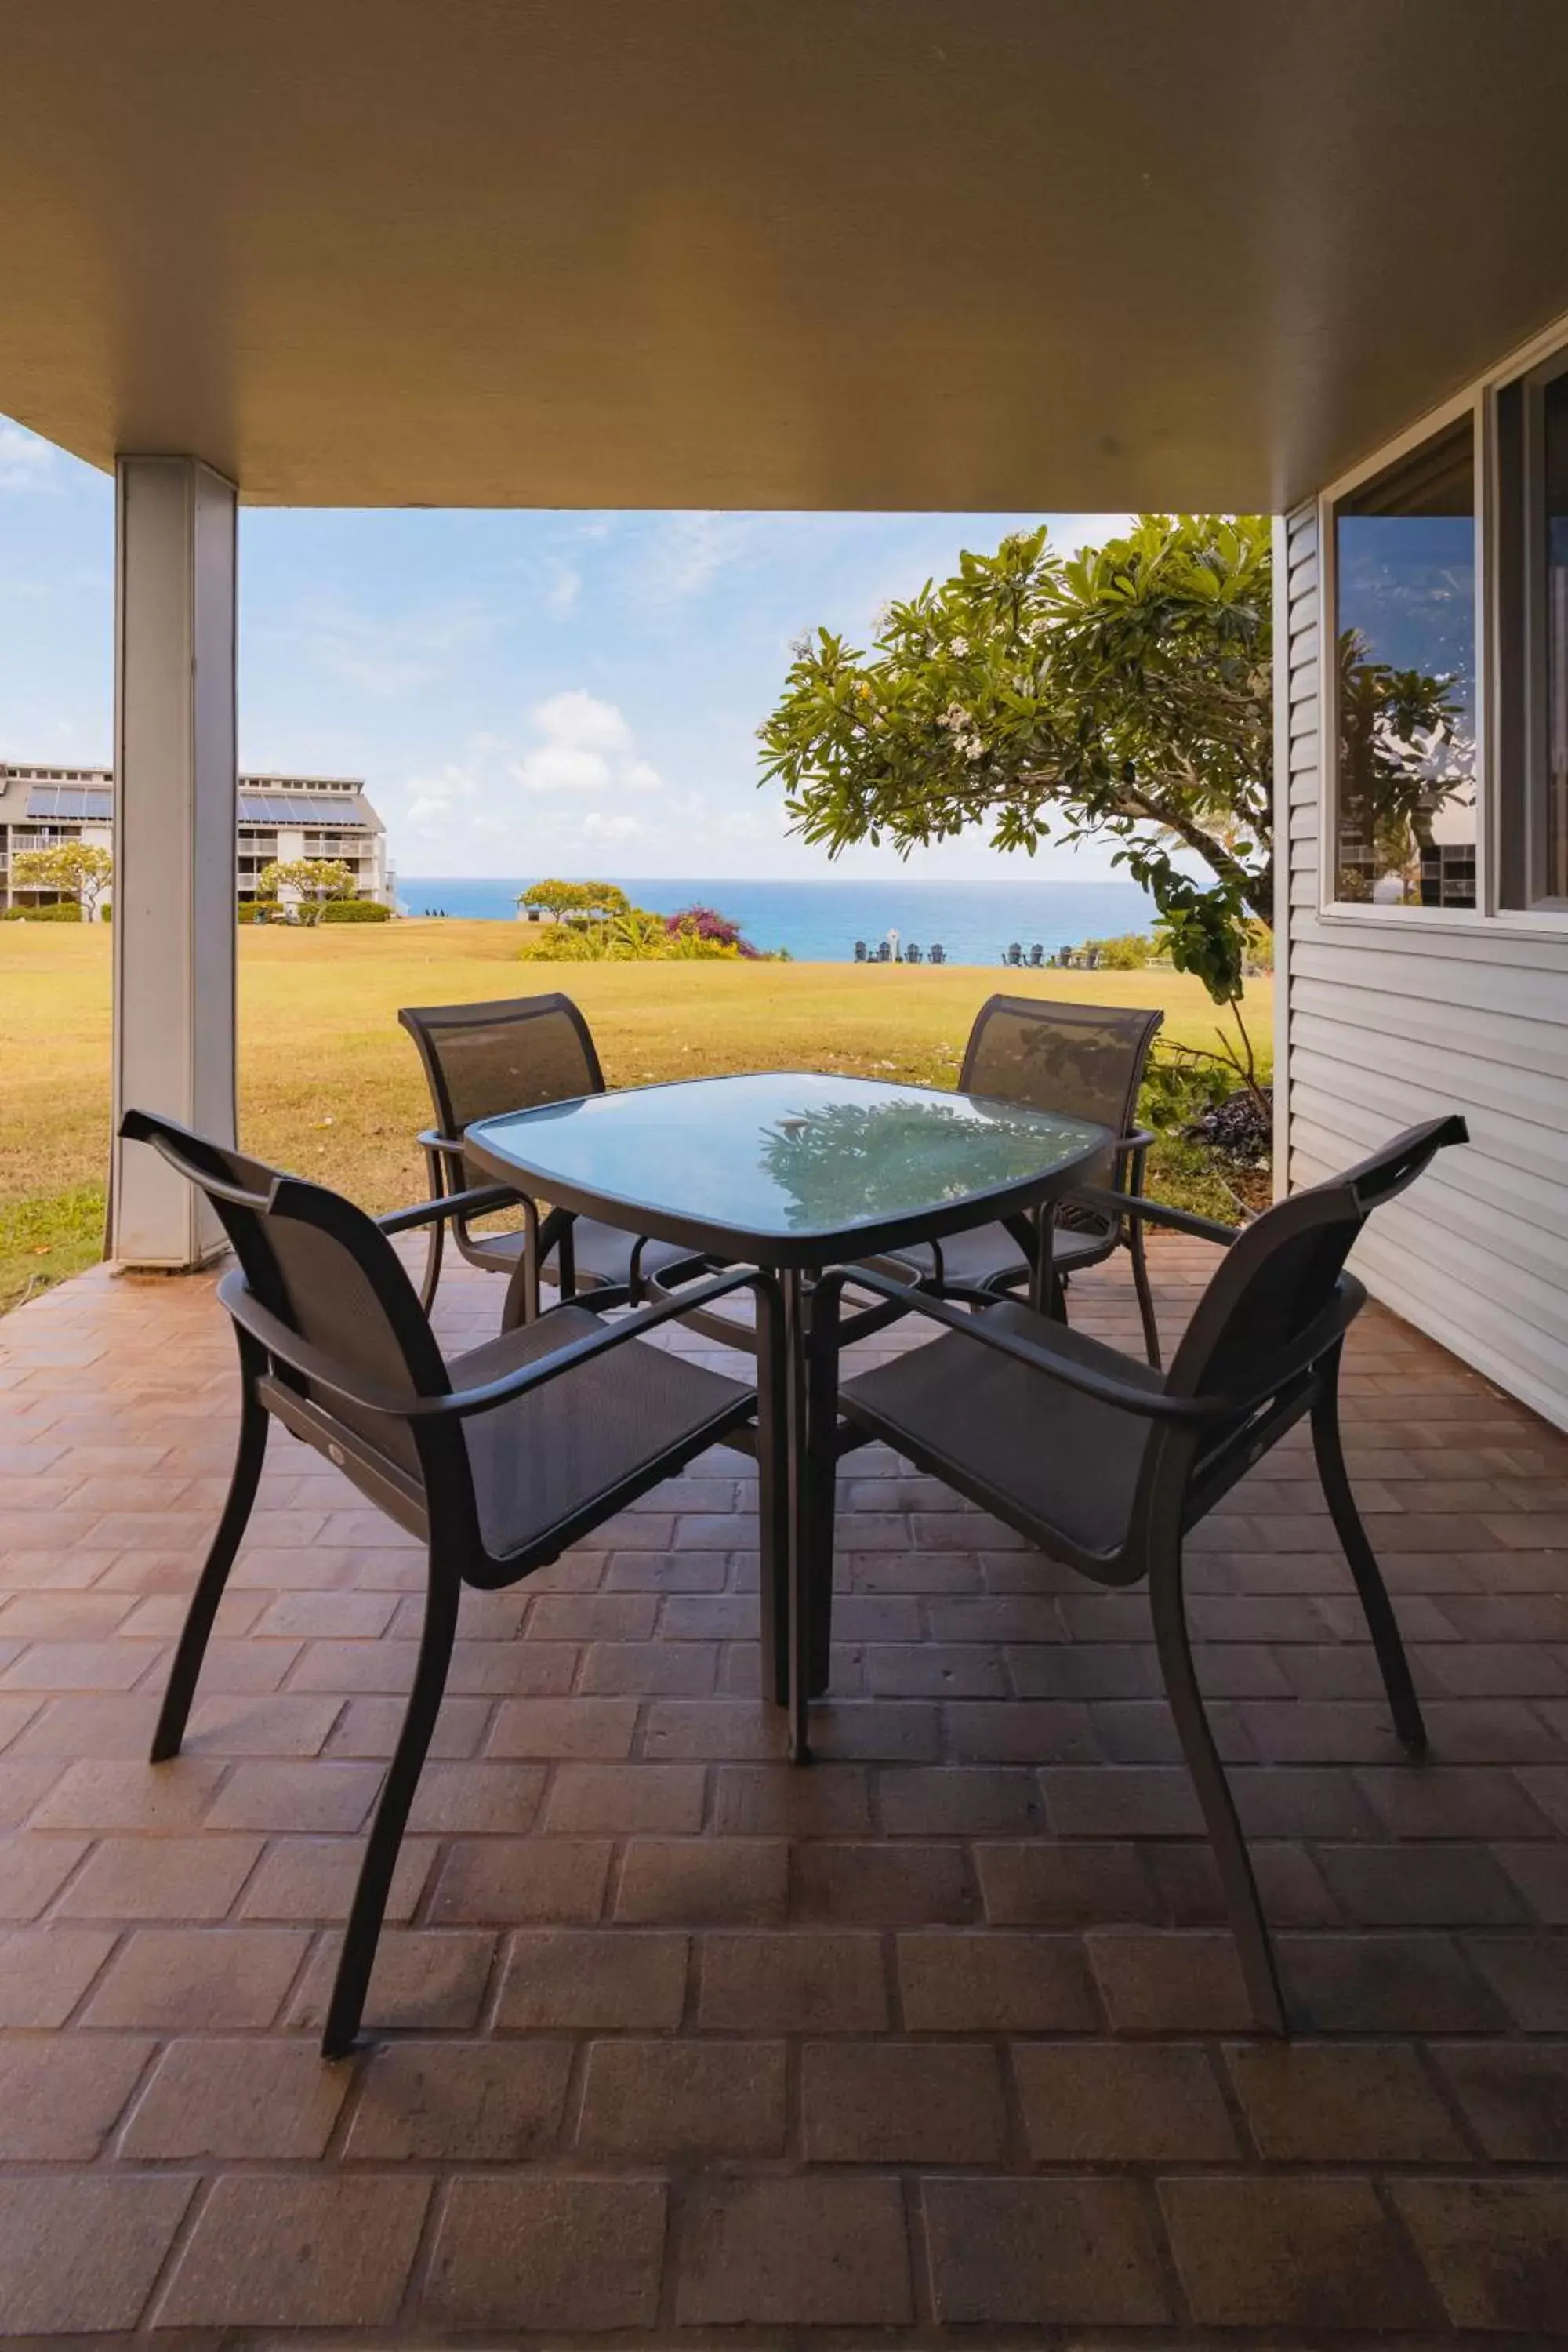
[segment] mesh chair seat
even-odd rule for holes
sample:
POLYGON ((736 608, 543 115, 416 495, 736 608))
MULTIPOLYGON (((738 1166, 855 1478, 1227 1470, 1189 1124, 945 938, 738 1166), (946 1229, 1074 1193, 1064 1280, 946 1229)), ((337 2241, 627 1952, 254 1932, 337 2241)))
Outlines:
MULTIPOLYGON (((579 1216, 571 1227, 574 1273, 577 1283, 624 1289, 629 1286, 637 1236, 593 1219, 579 1216)), ((644 1282, 656 1274, 682 1277, 701 1269, 706 1260, 687 1246, 651 1240, 645 1241, 637 1263, 644 1282)), ((470 1255, 494 1271, 510 1271, 523 1253, 527 1236, 521 1232, 469 1234, 470 1255)), ((553 1267, 542 1268, 544 1280, 554 1280, 553 1267)))
MULTIPOLYGON (((1016 1239, 1004 1223, 996 1223, 950 1236, 940 1244, 942 1281, 968 1287, 1006 1288, 1023 1286, 1031 1270, 1016 1239)), ((1082 1226, 1062 1223, 1060 1215, 1053 1228, 1052 1265, 1059 1276, 1104 1261, 1118 1245, 1118 1236, 1104 1222, 1087 1219, 1082 1226)), ((918 1270, 923 1276, 934 1276, 936 1259, 929 1244, 898 1250, 898 1260, 918 1270)))
MULTIPOLYGON (((1126 1539, 1149 1425, 988 1349, 953 1331, 844 1383, 840 1406, 853 1421, 865 1417, 890 1444, 938 1465, 952 1465, 960 1489, 988 1488, 1003 1509, 1057 1528, 1085 1553, 1113 1553, 1126 1539)), ((976 1318, 1072 1361, 1160 1392, 1162 1374, 1069 1328, 1006 1300, 976 1318)))
MULTIPOLYGON (((647 1342, 635 1339, 534 1391, 463 1424, 482 1540, 491 1557, 503 1559, 540 1543, 652 1458, 683 1444, 749 1395, 739 1384, 647 1342)), ((585 1308, 564 1306, 448 1360, 447 1369, 455 1390, 480 1386, 604 1329, 603 1319, 585 1308)))

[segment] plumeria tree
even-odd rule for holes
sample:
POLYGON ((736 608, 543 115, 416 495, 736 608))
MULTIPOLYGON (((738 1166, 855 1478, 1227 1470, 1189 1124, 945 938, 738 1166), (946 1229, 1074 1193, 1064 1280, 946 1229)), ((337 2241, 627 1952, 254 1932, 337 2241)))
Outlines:
POLYGON ((1100 839, 1152 894, 1177 967, 1197 973, 1220 1003, 1240 994, 1248 921, 1273 922, 1270 527, 1260 518, 1142 515, 1127 533, 1067 558, 1050 547, 1046 528, 1007 537, 994 555, 963 554, 955 576, 887 608, 868 656, 826 629, 798 643, 779 705, 761 730, 764 782, 780 782, 798 831, 835 853, 855 841, 888 841, 904 852, 984 824, 999 851, 1100 839))
POLYGON ((112 856, 106 847, 77 839, 40 848, 16 850, 11 860, 12 887, 54 891, 62 898, 77 899, 83 921, 91 921, 112 877, 112 856))
POLYGON ((284 889, 299 892, 299 919, 311 926, 320 922, 324 907, 329 900, 353 898, 358 890, 355 877, 346 863, 338 859, 307 858, 271 862, 263 868, 258 879, 258 895, 262 898, 277 898, 284 889))
POLYGON ((542 908, 563 920, 577 915, 594 919, 626 915, 629 910, 629 901, 619 887, 600 881, 574 881, 548 878, 530 886, 519 896, 519 906, 542 908))

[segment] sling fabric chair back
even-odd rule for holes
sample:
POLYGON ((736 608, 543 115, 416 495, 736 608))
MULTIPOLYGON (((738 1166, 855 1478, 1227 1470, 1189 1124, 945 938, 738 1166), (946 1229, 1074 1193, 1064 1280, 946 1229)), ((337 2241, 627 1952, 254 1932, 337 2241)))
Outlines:
MULTIPOLYGON (((399 1010, 398 1020, 411 1035, 421 1056, 442 1134, 455 1139, 478 1120, 605 1091, 604 1075, 588 1025, 575 1004, 564 993, 553 992, 525 998, 399 1010)), ((470 1183, 485 1181, 465 1165, 464 1181, 470 1183)))
MULTIPOLYGON (((445 1363, 404 1266, 388 1238, 367 1214, 326 1188, 295 1178, 143 1112, 132 1111, 121 1127, 128 1139, 153 1142, 167 1160, 205 1192, 224 1226, 248 1288, 261 1306, 320 1354, 370 1389, 407 1403, 450 1391, 445 1363)), ((425 1466, 406 1422, 362 1412, 342 1398, 317 1391, 307 1374, 284 1381, 314 1428, 331 1422, 333 1441, 378 1482, 377 1499, 393 1507, 380 1483, 391 1479, 402 1506, 393 1515, 425 1530, 425 1466)), ((289 1400, 280 1396, 281 1418, 290 1418, 289 1400)))
MULTIPOLYGON (((960 1090, 1101 1124, 1120 1139, 1134 1131, 1139 1094, 1150 1048, 1163 1018, 1163 1011, 1083 1005, 1059 1001, 995 995, 981 1008, 972 1029, 959 1078, 960 1090)), ((1110 1151, 1084 1168, 1085 1184, 1114 1185, 1119 1178, 1119 1154, 1110 1151)))

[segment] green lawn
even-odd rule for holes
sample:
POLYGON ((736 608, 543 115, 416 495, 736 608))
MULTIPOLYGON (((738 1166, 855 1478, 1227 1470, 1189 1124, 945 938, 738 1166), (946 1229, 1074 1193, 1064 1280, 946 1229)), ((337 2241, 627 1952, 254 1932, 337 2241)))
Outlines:
MULTIPOLYGON (((996 969, 710 962, 519 965, 516 927, 498 922, 406 921, 383 927, 239 930, 241 1135, 247 1148, 384 1209, 423 1192, 422 1161, 411 1140, 429 1111, 414 1047, 395 1021, 397 1007, 566 988, 590 1019, 611 1086, 769 1066, 822 1068, 951 1085, 973 1012, 991 992, 1166 1006, 1166 1037, 1204 1044, 1215 1034, 1215 1010, 1197 983, 1166 973, 1007 972, 996 969)), ((92 1261, 100 1249, 108 1121, 110 932, 105 928, 0 923, 0 1308, 92 1261)), ((1165 1191, 1225 1210, 1219 1187, 1206 1187, 1191 1147, 1163 1146, 1165 1191)), ((1247 1011, 1256 1037, 1270 1035, 1271 983, 1251 984, 1247 1011)))

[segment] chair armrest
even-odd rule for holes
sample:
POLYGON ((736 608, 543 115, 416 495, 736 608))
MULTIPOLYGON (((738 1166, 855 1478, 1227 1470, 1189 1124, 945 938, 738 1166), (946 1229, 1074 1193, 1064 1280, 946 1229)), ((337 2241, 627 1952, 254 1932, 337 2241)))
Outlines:
MULTIPOLYGON (((816 1287, 813 1308, 820 1307, 826 1293, 836 1307, 837 1295, 847 1282, 902 1301, 910 1312, 937 1321, 992 1349, 1115 1408, 1165 1423, 1192 1426, 1231 1418, 1247 1408, 1229 1399, 1173 1398, 1113 1379, 1089 1367, 1073 1363, 989 1322, 985 1314, 965 1313, 928 1291, 910 1292, 865 1269, 833 1269, 816 1287)), ((993 1294, 968 1291, 963 1294, 993 1309, 1000 1303, 993 1294)))
MULTIPOLYGON (((706 1301, 748 1285, 762 1290, 773 1287, 771 1276, 752 1270, 721 1276, 655 1307, 643 1309, 544 1358, 474 1389, 434 1396, 400 1396, 384 1389, 351 1379, 338 1360, 325 1355, 260 1304, 237 1267, 218 1284, 218 1297, 227 1311, 268 1353, 327 1395, 359 1411, 409 1423, 459 1420, 497 1408, 706 1301)), ((542 1322, 562 1308, 549 1308, 542 1322)))
POLYGON ((1086 1187, 1074 1191, 1071 1196, 1075 1202, 1111 1214, 1129 1216, 1157 1223, 1227 1248, 1234 1244, 1243 1228, 1232 1226, 1131 1193, 1122 1193, 1098 1187, 1086 1187))
POLYGON ((1363 1286, 1352 1276, 1342 1273, 1327 1307, 1271 1363, 1268 1381, 1243 1395, 1176 1397, 1140 1388, 1072 1361, 990 1323, 986 1316, 963 1313, 928 1292, 906 1293, 863 1269, 835 1268, 817 1287, 816 1301, 826 1294, 836 1312, 837 1297, 847 1281, 906 1299, 910 1312, 923 1315, 1106 1404, 1166 1425, 1194 1428, 1241 1420, 1310 1369, 1338 1344, 1368 1296, 1363 1286))
POLYGON ((416 1139, 426 1151, 435 1151, 448 1156, 460 1156, 463 1150, 463 1140, 447 1136, 435 1128, 420 1131, 416 1139))
POLYGON ((411 1420, 464 1419, 511 1401, 667 1322, 742 1287, 752 1287, 761 1294, 774 1289, 773 1278, 763 1270, 747 1269, 703 1282, 654 1306, 639 1309, 537 1362, 479 1388, 433 1399, 421 1399, 413 1408, 404 1408, 411 1420))
POLYGON ((434 1197, 426 1202, 378 1216, 374 1221, 383 1233, 391 1235, 444 1218, 478 1215, 497 1209, 516 1205, 519 1196, 508 1186, 492 1184, 434 1197))

